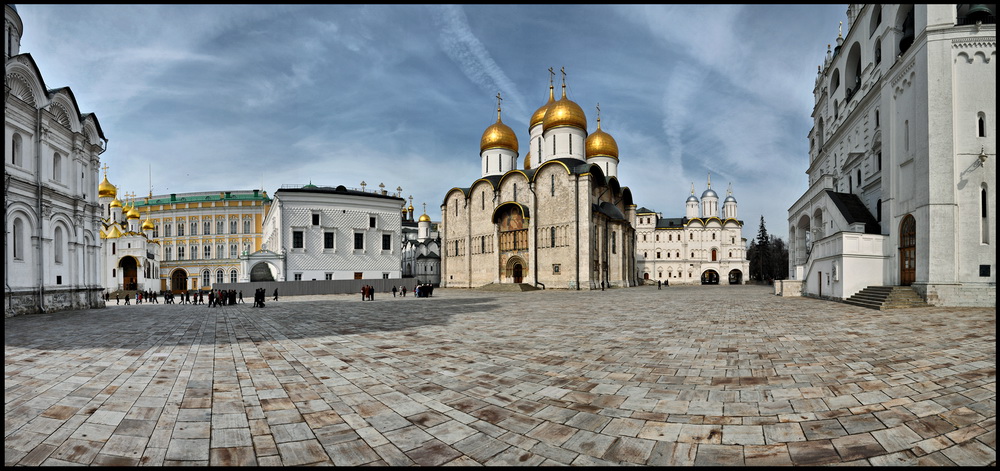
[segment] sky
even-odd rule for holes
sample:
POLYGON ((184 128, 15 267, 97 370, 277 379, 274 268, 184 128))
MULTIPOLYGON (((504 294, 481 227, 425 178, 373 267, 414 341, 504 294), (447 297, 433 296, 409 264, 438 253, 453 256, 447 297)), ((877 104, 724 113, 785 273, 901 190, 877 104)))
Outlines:
POLYGON ((481 176, 479 143, 484 130, 496 121, 496 94, 502 94, 503 121, 518 134, 521 167, 527 148, 529 117, 548 100, 549 68, 554 68, 557 100, 564 68, 567 96, 583 108, 593 132, 600 104, 601 129, 615 138, 619 148, 619 183, 631 190, 635 204, 662 213, 662 217, 682 217, 693 184, 697 197, 711 184, 723 200, 731 183, 745 239, 755 239, 763 216, 767 232, 787 240, 787 209, 807 190, 808 144, 816 72, 847 14, 845 5, 90 5, 17 4, 24 27, 20 52, 31 54, 48 88, 70 87, 83 113, 95 113, 108 141, 102 158, 109 180, 124 192, 163 194, 264 188, 270 196, 283 185, 337 186, 398 189, 417 210, 439 222, 446 191, 468 186, 481 176))

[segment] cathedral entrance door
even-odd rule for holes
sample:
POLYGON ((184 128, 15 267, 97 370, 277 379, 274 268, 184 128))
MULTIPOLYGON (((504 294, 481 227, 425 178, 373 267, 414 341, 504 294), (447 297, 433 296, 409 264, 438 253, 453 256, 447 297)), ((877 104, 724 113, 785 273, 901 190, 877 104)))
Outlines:
POLYGON ((128 290, 133 290, 137 289, 137 262, 135 258, 130 256, 126 256, 121 259, 119 263, 122 273, 123 285, 123 289, 128 290))
POLYGON ((701 283, 704 285, 717 285, 719 282, 719 275, 716 271, 712 270, 706 270, 701 277, 701 283))
POLYGON ((522 264, 518 263, 513 266, 513 283, 522 283, 523 279, 523 269, 522 264))
POLYGON ((187 273, 182 269, 177 269, 172 273, 171 278, 171 290, 176 293, 177 292, 181 292, 187 290, 187 273))
POLYGON ((912 215, 906 215, 902 220, 900 228, 899 251, 900 275, 900 285, 907 286, 911 285, 915 281, 916 243, 916 227, 915 220, 912 215))

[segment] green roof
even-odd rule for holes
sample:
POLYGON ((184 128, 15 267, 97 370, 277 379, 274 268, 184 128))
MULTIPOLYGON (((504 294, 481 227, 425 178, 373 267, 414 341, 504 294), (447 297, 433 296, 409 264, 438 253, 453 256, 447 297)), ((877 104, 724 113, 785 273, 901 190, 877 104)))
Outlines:
POLYGON ((138 207, 168 204, 209 202, 226 201, 255 201, 270 202, 271 200, 265 193, 261 192, 255 194, 251 192, 244 193, 222 192, 217 193, 206 193, 179 195, 161 195, 149 199, 147 203, 145 198, 138 199, 135 204, 138 207))

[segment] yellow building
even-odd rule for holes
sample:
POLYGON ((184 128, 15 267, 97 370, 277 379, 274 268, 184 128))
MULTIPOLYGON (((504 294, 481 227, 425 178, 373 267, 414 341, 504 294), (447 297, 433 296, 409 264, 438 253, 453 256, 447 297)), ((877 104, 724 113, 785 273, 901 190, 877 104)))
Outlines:
POLYGON ((236 282, 245 276, 240 271, 240 257, 261 249, 262 224, 272 201, 263 190, 244 190, 239 191, 201 192, 153 196, 135 203, 143 215, 147 214, 153 226, 152 238, 159 243, 160 277, 159 289, 177 292, 188 290, 210 289, 213 284, 236 282))

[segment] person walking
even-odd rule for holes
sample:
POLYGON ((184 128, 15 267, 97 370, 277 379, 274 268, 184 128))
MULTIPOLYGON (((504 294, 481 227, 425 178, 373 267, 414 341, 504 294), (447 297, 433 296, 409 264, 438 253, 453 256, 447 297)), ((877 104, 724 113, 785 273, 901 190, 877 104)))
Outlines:
POLYGON ((397 287, 394 285, 392 288, 392 293, 394 298, 396 297, 397 291, 397 287))
POLYGON ((125 300, 125 305, 130 305, 130 301, 131 295, 128 293, 126 293, 125 300))
POLYGON ((275 288, 273 294, 273 301, 278 301, 278 292, 277 288, 275 288))
POLYGON ((243 298, 243 294, 241 289, 239 292, 238 302, 242 304, 245 304, 245 302, 243 298))
POLYGON ((116 305, 120 305, 120 297, 119 293, 116 292, 115 296, 116 300, 116 305))

